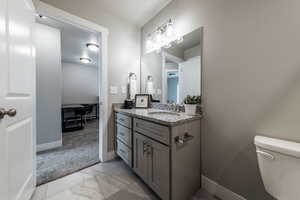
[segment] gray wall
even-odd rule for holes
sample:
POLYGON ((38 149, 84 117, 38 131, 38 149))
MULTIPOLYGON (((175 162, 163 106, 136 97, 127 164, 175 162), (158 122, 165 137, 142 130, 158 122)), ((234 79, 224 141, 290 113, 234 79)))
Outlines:
POLYGON ((250 200, 268 200, 272 199, 265 191, 260 177, 253 139, 255 135, 265 135, 300 142, 299 106, 300 98, 300 26, 299 22, 300 14, 300 0, 179 0, 175 0, 143 28, 143 36, 171 16, 175 22, 175 30, 181 33, 187 33, 201 26, 204 26, 203 69, 203 100, 205 112, 205 116, 202 122, 202 150, 203 174, 250 200))
POLYGON ((48 143, 56 142, 61 140, 62 136, 61 123, 61 89, 62 81, 61 56, 61 45, 60 30, 54 28, 39 24, 37 24, 36 27, 35 37, 36 45, 36 56, 37 78, 37 145, 48 143))
POLYGON ((98 68, 93 67, 85 65, 63 62, 62 65, 62 100, 63 104, 75 104, 92 103, 96 103, 98 100, 98 68))
MULTIPOLYGON (((108 28, 109 29, 108 48, 108 77, 109 85, 119 86, 119 91, 121 91, 121 86, 126 86, 128 73, 133 72, 139 75, 140 73, 140 48, 141 44, 140 41, 141 31, 137 26, 117 17, 114 16, 102 10, 98 3, 98 0, 91 0, 87 1, 77 0, 42 0, 46 3, 75 15, 81 17, 108 28)), ((108 126, 109 136, 108 150, 114 150, 114 138, 113 117, 111 114, 112 103, 119 103, 124 101, 127 95, 120 92, 115 95, 109 95, 110 117, 108 126)), ((138 90, 140 87, 138 84, 138 90)))

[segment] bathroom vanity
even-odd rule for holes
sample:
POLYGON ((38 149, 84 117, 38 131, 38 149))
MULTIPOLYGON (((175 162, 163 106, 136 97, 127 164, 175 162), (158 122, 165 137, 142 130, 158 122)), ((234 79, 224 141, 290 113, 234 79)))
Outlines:
POLYGON ((183 113, 178 113, 154 109, 125 109, 115 108, 116 147, 116 152, 153 191, 163 200, 183 200, 190 199, 197 191, 200 187, 201 174, 200 163, 200 120, 201 116, 188 116, 183 113))
MULTIPOLYGON (((153 108, 149 109, 121 109, 116 106, 115 110, 116 148, 116 152, 149 187, 163 200, 189 200, 199 190, 201 177, 200 157, 200 122, 201 116, 189 116, 184 113, 171 112, 165 110, 179 110, 176 105, 182 104, 187 96, 202 96, 201 90, 202 84, 202 44, 203 28, 199 27, 191 32, 177 39, 169 41, 169 45, 156 49, 150 49, 142 57, 140 79, 140 94, 146 94, 151 95, 151 99, 153 108)), ((152 40, 150 36, 148 41, 152 40)))

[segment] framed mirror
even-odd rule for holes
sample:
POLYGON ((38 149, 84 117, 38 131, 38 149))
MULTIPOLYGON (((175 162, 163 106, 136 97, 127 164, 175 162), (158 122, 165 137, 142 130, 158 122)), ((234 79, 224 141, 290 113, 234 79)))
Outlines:
POLYGON ((171 103, 182 104, 184 99, 188 95, 201 95, 202 77, 201 79, 202 40, 203 28, 199 28, 185 35, 179 40, 173 41, 167 46, 155 51, 153 51, 142 56, 141 73, 141 93, 152 95, 153 102, 166 103, 171 103))

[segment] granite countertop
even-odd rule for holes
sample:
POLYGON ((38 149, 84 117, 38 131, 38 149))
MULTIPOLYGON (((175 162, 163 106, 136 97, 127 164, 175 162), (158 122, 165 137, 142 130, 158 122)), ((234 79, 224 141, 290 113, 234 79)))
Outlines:
POLYGON ((190 116, 185 114, 186 113, 177 113, 178 115, 155 114, 151 114, 151 112, 166 112, 166 110, 152 109, 153 108, 147 109, 130 109, 114 108, 114 111, 119 113, 123 113, 123 114, 138 118, 143 119, 154 122, 164 125, 171 126, 176 126, 187 122, 201 119, 201 115, 190 116))

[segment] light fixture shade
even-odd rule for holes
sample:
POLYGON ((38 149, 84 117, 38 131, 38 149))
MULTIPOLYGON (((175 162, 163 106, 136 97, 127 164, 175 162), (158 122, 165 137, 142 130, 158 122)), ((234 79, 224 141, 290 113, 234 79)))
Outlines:
POLYGON ((155 37, 155 42, 158 44, 160 44, 162 39, 162 35, 161 31, 157 31, 155 37))
POLYGON ((86 45, 89 50, 94 51, 98 51, 99 49, 99 45, 94 43, 87 43, 86 45))
POLYGON ((173 24, 168 24, 167 29, 166 27, 166 32, 165 32, 167 37, 169 37, 173 36, 174 32, 173 24))
POLYGON ((150 38, 148 38, 146 42, 146 45, 147 49, 152 49, 154 44, 153 43, 152 39, 150 38))
POLYGON ((87 58, 81 57, 80 60, 82 63, 87 64, 92 62, 93 61, 89 58, 87 58))

